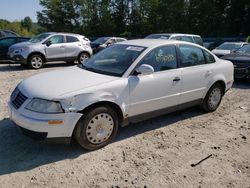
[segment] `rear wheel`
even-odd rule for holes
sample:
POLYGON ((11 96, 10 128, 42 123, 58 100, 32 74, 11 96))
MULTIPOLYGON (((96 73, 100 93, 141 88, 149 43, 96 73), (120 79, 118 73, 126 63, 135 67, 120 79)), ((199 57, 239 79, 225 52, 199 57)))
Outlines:
POLYGON ((85 114, 84 115, 79 121, 76 126, 74 133, 76 140, 82 147, 88 150, 93 150, 98 149, 106 145, 111 142, 114 137, 116 136, 118 128, 118 117, 116 113, 112 108, 108 107, 98 107, 92 110, 91 110, 85 114))
POLYGON ((221 102, 223 95, 223 90, 220 84, 216 83, 218 84, 214 84, 209 90, 202 104, 202 108, 207 112, 215 111, 217 109, 221 102))
POLYGON ((34 69, 39 69, 43 67, 44 61, 41 55, 32 55, 29 61, 29 66, 34 69))
POLYGON ((88 53, 84 52, 83 52, 79 54, 78 58, 78 62, 79 64, 83 64, 88 58, 89 60, 90 55, 88 53))

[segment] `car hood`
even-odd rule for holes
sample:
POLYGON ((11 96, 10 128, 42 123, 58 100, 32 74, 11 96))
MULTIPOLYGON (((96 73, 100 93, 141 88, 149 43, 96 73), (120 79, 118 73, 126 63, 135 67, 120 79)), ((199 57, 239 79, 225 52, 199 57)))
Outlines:
POLYGON ((37 43, 32 43, 28 41, 24 41, 26 42, 21 42, 13 45, 10 47, 14 48, 13 47, 15 48, 24 47, 30 46, 35 44, 37 43))
POLYGON ((224 55, 229 54, 232 52, 229 50, 215 49, 211 51, 215 54, 219 54, 224 55))
POLYGON ((96 73, 85 70, 76 66, 73 67, 57 70, 39 74, 28 78, 21 82, 18 87, 21 92, 25 95, 30 98, 40 98, 50 100, 54 99, 59 98, 63 95, 80 90, 88 88, 93 86, 97 86, 105 83, 119 79, 118 77, 109 76, 96 73))
POLYGON ((246 54, 232 53, 234 54, 229 54, 222 57, 222 59, 224 59, 232 61, 243 61, 241 62, 249 61, 250 63, 250 54, 246 54))

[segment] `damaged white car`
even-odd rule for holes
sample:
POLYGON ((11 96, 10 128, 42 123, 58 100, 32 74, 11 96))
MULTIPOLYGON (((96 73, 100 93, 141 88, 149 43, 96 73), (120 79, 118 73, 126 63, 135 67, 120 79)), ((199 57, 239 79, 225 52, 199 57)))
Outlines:
POLYGON ((92 57, 85 63, 77 66, 53 71, 36 75, 22 81, 15 89, 11 95, 9 103, 10 119, 18 125, 24 133, 34 138, 42 139, 47 138, 75 138, 82 147, 91 150, 97 149, 106 145, 115 137, 119 126, 126 125, 174 111, 196 105, 202 106, 205 111, 213 111, 217 109, 225 92, 233 85, 233 66, 231 62, 219 59, 203 47, 190 43, 178 41, 143 39, 127 41, 111 46, 92 57))

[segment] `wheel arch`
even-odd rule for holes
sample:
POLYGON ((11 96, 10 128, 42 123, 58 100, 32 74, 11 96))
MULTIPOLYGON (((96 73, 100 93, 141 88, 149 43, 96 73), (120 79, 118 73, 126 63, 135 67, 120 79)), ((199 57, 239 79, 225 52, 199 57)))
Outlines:
POLYGON ((119 105, 113 102, 109 101, 101 101, 94 103, 86 107, 82 110, 77 113, 79 113, 84 114, 93 109, 98 108, 96 107, 106 106, 111 108, 117 113, 119 121, 119 125, 121 125, 124 119, 123 111, 122 110, 119 105))
POLYGON ((39 55, 43 58, 44 64, 46 62, 46 58, 44 54, 40 52, 34 51, 36 52, 33 52, 29 54, 27 59, 27 63, 29 63, 30 59, 33 55, 39 55))

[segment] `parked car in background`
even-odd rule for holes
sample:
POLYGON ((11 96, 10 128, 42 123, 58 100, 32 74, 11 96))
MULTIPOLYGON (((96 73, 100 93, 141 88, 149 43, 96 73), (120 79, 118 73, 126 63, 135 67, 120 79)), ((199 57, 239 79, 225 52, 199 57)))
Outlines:
POLYGON ((8 54, 7 56, 8 52, 8 49, 11 45, 22 42, 27 41, 31 38, 25 37, 4 37, 6 38, 1 38, 0 41, 0 62, 4 62, 9 61, 8 54))
POLYGON ((246 45, 245 45, 239 49, 234 52, 234 53, 223 56, 220 58, 231 61, 234 65, 234 76, 235 78, 244 79, 250 80, 250 44, 246 45))
POLYGON ((204 47, 211 51, 214 49, 216 48, 214 47, 216 47, 214 42, 204 42, 204 47))
POLYGON ((246 42, 224 42, 213 50, 212 51, 216 56, 220 58, 221 57, 225 55, 229 54, 247 44, 246 42))
POLYGON ((9 57, 14 61, 21 64, 25 65, 29 65, 31 68, 36 69, 43 67, 44 63, 52 61, 65 61, 69 63, 73 63, 75 61, 82 63, 86 61, 92 54, 92 50, 90 46, 90 41, 85 37, 81 35, 76 34, 64 33, 56 33, 53 32, 49 33, 43 33, 33 38, 27 42, 22 43, 11 46, 8 53, 9 57))
POLYGON ((93 50, 93 53, 96 53, 104 49, 109 46, 114 44, 118 42, 126 41, 128 39, 117 37, 99 37, 101 38, 97 38, 95 41, 91 42, 91 46, 93 50))
POLYGON ((128 40, 111 46, 93 56, 83 64, 76 66, 44 73, 28 78, 19 83, 11 95, 9 104, 10 119, 16 123, 24 133, 40 139, 51 138, 69 138, 74 137, 81 146, 89 150, 98 149, 110 143, 117 133, 118 127, 133 123, 199 104, 206 112, 215 111, 218 107, 226 91, 230 89, 233 83, 233 63, 220 59, 204 48, 198 45, 182 41, 142 39, 140 40, 128 40))
POLYGON ((164 33, 160 34, 152 34, 145 37, 147 39, 171 39, 183 41, 194 43, 202 46, 204 45, 203 42, 202 38, 199 35, 187 34, 169 33, 164 33))
POLYGON ((8 30, 4 30, 0 29, 0 39, 6 37, 14 37, 17 36, 15 37, 20 36, 18 34, 12 31, 8 30))

